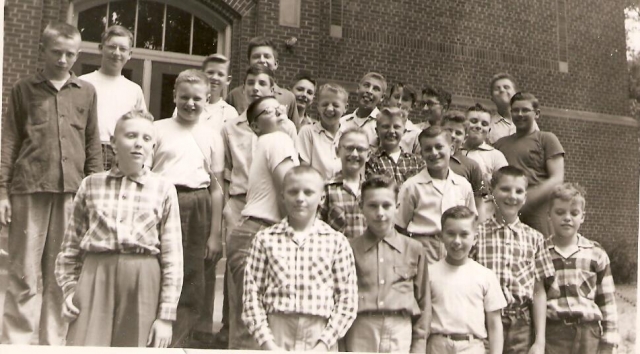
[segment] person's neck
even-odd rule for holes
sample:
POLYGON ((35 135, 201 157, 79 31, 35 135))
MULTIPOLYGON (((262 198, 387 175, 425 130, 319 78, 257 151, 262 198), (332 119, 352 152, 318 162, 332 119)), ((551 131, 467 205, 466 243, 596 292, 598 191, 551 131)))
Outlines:
POLYGON ((369 117, 375 108, 376 107, 371 108, 363 107, 358 107, 358 108, 355 112, 357 117, 360 118, 364 118, 369 117))
POLYGON ((369 228, 369 232, 377 242, 381 241, 382 240, 386 237, 391 235, 394 231, 394 227, 393 224, 389 224, 392 225, 388 228, 383 230, 374 230, 371 228, 369 228))
POLYGON ((562 237, 555 235, 553 237, 553 244, 561 248, 568 248, 577 245, 578 241, 578 237, 576 232, 573 236, 569 237, 562 237))
POLYGON ((210 104, 214 104, 219 102, 222 98, 222 92, 219 92, 211 91, 209 102, 210 104))
POLYGON ((306 107, 298 106, 297 107, 299 117, 304 117, 306 113, 306 107))
POLYGON ((313 226, 315 222, 315 216, 305 220, 300 220, 289 217, 288 220, 289 224, 295 232, 302 232, 310 230, 313 226))
POLYGON ((436 170, 432 169, 428 169, 429 174, 432 178, 441 180, 445 180, 448 176, 448 168, 443 168, 445 169, 438 169, 436 170))
POLYGON ((389 155, 400 152, 400 146, 398 145, 394 145, 396 146, 381 146, 382 150, 386 152, 389 155))
MULTIPOLYGON (((335 135, 338 131, 340 126, 339 121, 338 122, 337 120, 335 124, 328 124, 323 120, 321 119, 320 121, 321 125, 323 128, 331 133, 335 136, 335 135)), ((303 114, 300 114, 300 110, 299 113, 302 118, 303 114)))
POLYGON ((512 118, 510 110, 510 106, 505 106, 503 107, 497 107, 497 111, 500 116, 509 121, 512 121, 512 118))
POLYGON ((455 259, 451 258, 448 254, 445 258, 445 262, 450 265, 460 267, 458 266, 462 266, 467 263, 467 262, 469 258, 467 257, 465 257, 461 259, 455 259))
POLYGON ((354 171, 342 170, 342 178, 344 182, 349 183, 358 183, 361 181, 362 169, 358 170, 360 171, 354 171))
POLYGON ((512 215, 506 215, 502 213, 500 209, 497 207, 495 208, 495 212, 496 220, 500 223, 505 223, 508 225, 513 224, 517 219, 518 221, 518 217, 517 213, 512 215))
POLYGON ((468 137, 465 141, 464 146, 465 149, 468 150, 474 150, 481 146, 483 142, 483 140, 479 140, 474 138, 469 139, 468 137))
POLYGON ((118 168, 122 173, 122 174, 128 177, 138 177, 142 173, 144 165, 142 164, 135 163, 131 162, 126 162, 124 163, 120 161, 118 161, 117 166, 118 164, 118 168))
POLYGON ((121 70, 119 71, 114 70, 116 69, 111 69, 104 66, 101 66, 99 70, 98 71, 102 74, 109 77, 117 77, 121 76, 121 70))
POLYGON ((54 73, 43 70, 42 74, 47 80, 54 81, 64 81, 69 79, 71 75, 69 72, 61 73, 54 73))
POLYGON ((532 125, 530 129, 525 131, 517 130, 516 131, 516 136, 521 137, 528 135, 534 132, 535 131, 534 127, 536 126, 532 125))

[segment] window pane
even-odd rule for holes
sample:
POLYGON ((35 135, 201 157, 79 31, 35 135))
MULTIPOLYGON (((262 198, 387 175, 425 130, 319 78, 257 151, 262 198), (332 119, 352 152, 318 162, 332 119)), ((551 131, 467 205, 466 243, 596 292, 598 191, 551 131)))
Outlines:
POLYGON ((173 96, 173 92, 175 81, 178 75, 172 74, 167 74, 163 73, 162 76, 161 96, 160 119, 171 117, 175 108, 175 105, 173 96))
POLYGON ((217 53, 218 32, 202 20, 194 16, 193 46, 192 50, 192 54, 197 55, 207 56, 211 54, 217 53))
POLYGON ((165 44, 164 51, 175 52, 189 54, 191 26, 191 15, 188 13, 177 8, 167 5, 167 12, 165 36, 165 44))
POLYGON ((120 25, 127 28, 133 32, 135 27, 136 1, 134 0, 128 0, 126 1, 111 1, 109 5, 109 26, 114 25, 120 25))
POLYGON ((138 25, 136 39, 136 47, 155 50, 162 50, 162 28, 164 13, 164 4, 152 2, 152 1, 141 0, 139 3, 138 25))
POLYGON ((79 13, 78 18, 78 27, 83 41, 94 42, 101 42, 101 36, 106 27, 107 4, 106 4, 88 9, 79 13))

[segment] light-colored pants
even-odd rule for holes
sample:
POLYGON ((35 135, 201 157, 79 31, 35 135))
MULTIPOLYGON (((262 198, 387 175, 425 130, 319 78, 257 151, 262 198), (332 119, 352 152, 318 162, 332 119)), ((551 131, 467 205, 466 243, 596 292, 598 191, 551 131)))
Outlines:
MULTIPOLYGON (((231 235, 234 229, 238 227, 241 216, 241 212, 246 204, 246 195, 240 196, 232 196, 227 200, 223 212, 223 216, 226 228, 226 248, 227 266, 225 272, 225 283, 227 291, 223 304, 223 328, 225 324, 225 319, 228 327, 229 333, 232 326, 231 323, 235 323, 236 327, 242 324, 240 317, 242 309, 242 293, 236 294, 235 286, 233 281, 233 277, 230 271, 229 262, 231 235), (225 315, 225 302, 227 306, 225 315), (240 308, 238 313, 238 307, 240 308)), ((231 335, 229 335, 229 348, 231 344, 231 335)))
POLYGON ((434 236, 424 236, 416 237, 414 236, 413 238, 418 241, 422 244, 425 250, 427 263, 429 264, 433 264, 446 257, 446 250, 443 244, 438 237, 434 236))
POLYGON ((367 314, 365 315, 359 314, 345 336, 346 351, 353 352, 409 353, 411 348, 412 338, 412 324, 411 317, 399 315, 389 316, 381 316, 367 314))
POLYGON ((470 340, 454 341, 442 335, 436 334, 429 335, 426 354, 485 354, 485 348, 482 340, 480 339, 474 338, 470 340))
MULTIPOLYGON (((287 351, 309 351, 313 349, 318 342, 321 335, 327 324, 327 319, 319 316, 315 316, 300 314, 287 314, 273 313, 267 315, 269 326, 274 336, 275 343, 281 348, 287 351)), ((328 349, 331 352, 337 352, 337 343, 328 349)))
POLYGON ((9 256, 9 280, 4 305, 3 326, 1 344, 30 344, 33 335, 39 323, 39 345, 64 345, 68 324, 62 319, 61 308, 63 301, 62 291, 57 284, 54 273, 56 257, 60 251, 67 221, 71 214, 73 193, 35 193, 10 196, 12 211, 12 220, 9 226, 8 246, 9 256), (40 278, 42 278, 42 306, 38 306, 36 297, 40 278))

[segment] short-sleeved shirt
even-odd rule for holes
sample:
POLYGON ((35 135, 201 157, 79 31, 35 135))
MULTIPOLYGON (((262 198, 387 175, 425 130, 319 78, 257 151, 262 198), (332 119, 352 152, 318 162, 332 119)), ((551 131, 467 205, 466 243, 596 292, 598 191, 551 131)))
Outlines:
POLYGON ((429 266, 429 277, 433 316, 431 323, 431 333, 446 334, 472 334, 479 338, 487 338, 487 331, 485 325, 485 313, 503 309, 507 304, 496 276, 491 270, 470 259, 464 264, 460 266, 451 265, 443 259, 429 266))
POLYGON ((482 172, 477 162, 463 155, 459 152, 458 152, 450 157, 450 169, 455 173, 464 177, 471 184, 474 196, 478 197, 489 191, 484 187, 482 172))
POLYGON ((400 189, 398 198, 399 204, 396 216, 396 224, 411 233, 428 234, 435 234, 441 232, 441 217, 444 211, 455 206, 466 206, 474 212, 477 213, 471 186, 465 178, 456 174, 450 170, 442 190, 433 183, 433 180, 426 167, 421 172, 407 180, 400 189))
POLYGON ((347 184, 343 183, 342 173, 338 173, 334 178, 325 184, 324 193, 324 200, 320 205, 318 211, 321 219, 334 229, 342 233, 348 238, 353 238, 362 235, 366 229, 366 220, 360 206, 360 191, 353 191, 347 184))
MULTIPOLYGON (((238 117, 238 113, 235 108, 220 98, 216 103, 210 103, 205 106, 203 111, 200 116, 200 120, 206 120, 210 121, 212 125, 217 132, 221 134, 221 132, 225 122, 231 119, 238 117)), ((172 116, 174 118, 177 114, 177 109, 175 109, 172 116)))
MULTIPOLYGON (((488 143, 493 144, 501 138, 514 134, 516 131, 516 127, 512 121, 507 119, 496 113, 491 118, 490 125, 491 129, 488 135, 488 143)), ((534 128, 535 131, 539 131, 537 123, 538 122, 534 122, 535 127, 534 128)))
POLYGON ((564 156, 564 150, 557 137, 552 132, 546 132, 536 131, 527 135, 520 137, 514 134, 503 138, 497 141, 493 146, 503 153, 509 165, 517 167, 524 171, 529 183, 529 187, 535 186, 548 179, 549 175, 546 166, 547 160, 560 156, 564 156))
POLYGON ((297 166, 299 162, 297 152, 292 141, 287 134, 278 131, 260 136, 255 147, 255 151, 251 165, 248 182, 247 203, 241 213, 242 216, 260 218, 275 223, 279 221, 283 218, 279 210, 277 200, 281 196, 277 194, 273 174, 278 165, 289 158, 297 166))
POLYGON ((369 145, 373 147, 378 147, 376 125, 377 116, 380 112, 378 108, 374 108, 368 116, 364 118, 358 118, 357 113, 357 108, 353 113, 345 115, 340 119, 341 129, 344 131, 356 128, 360 128, 364 130, 366 134, 369 141, 369 145))
MULTIPOLYGON (((290 120, 296 124, 298 124, 299 118, 295 96, 292 92, 275 84, 273 88, 274 96, 279 103, 287 107, 287 115, 290 120)), ((243 84, 231 90, 227 96, 226 101, 227 103, 236 108, 237 112, 245 112, 249 105, 243 89, 243 84)))
POLYGON ((315 123, 303 126, 300 130, 296 141, 296 145, 301 161, 309 165, 319 171, 326 181, 332 178, 342 169, 341 161, 337 154, 338 143, 342 132, 339 129, 334 135, 322 127, 320 121, 315 123))
POLYGON ((503 153, 486 143, 482 143, 479 147, 469 150, 464 149, 460 152, 465 156, 475 161, 479 166, 482 173, 485 186, 489 187, 491 178, 494 172, 503 167, 509 165, 503 153))
POLYGON ((396 184, 400 186, 409 178, 419 173, 424 168, 425 162, 421 156, 416 155, 404 151, 400 147, 400 154, 397 163, 385 150, 380 149, 374 153, 366 163, 365 168, 365 174, 367 179, 374 175, 384 175, 395 180, 396 184))
POLYGON ((196 189, 207 188, 211 182, 211 174, 220 173, 224 170, 224 146, 218 133, 209 121, 204 121, 191 125, 184 124, 178 121, 178 118, 169 118, 154 122, 157 138, 153 156, 152 171, 161 175, 175 185, 196 189))
POLYGON ((399 144, 403 151, 404 151, 419 155, 421 151, 419 140, 418 138, 420 133, 423 132, 421 128, 409 120, 407 120, 405 126, 405 131, 403 136, 399 144))

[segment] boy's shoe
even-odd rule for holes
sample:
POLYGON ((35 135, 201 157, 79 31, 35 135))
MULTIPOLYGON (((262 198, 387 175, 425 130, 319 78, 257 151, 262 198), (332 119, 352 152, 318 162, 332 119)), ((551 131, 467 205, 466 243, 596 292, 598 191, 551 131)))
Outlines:
POLYGON ((214 334, 213 336, 213 340, 210 348, 213 349, 228 349, 229 345, 229 338, 228 327, 224 326, 223 326, 218 333, 214 334))

